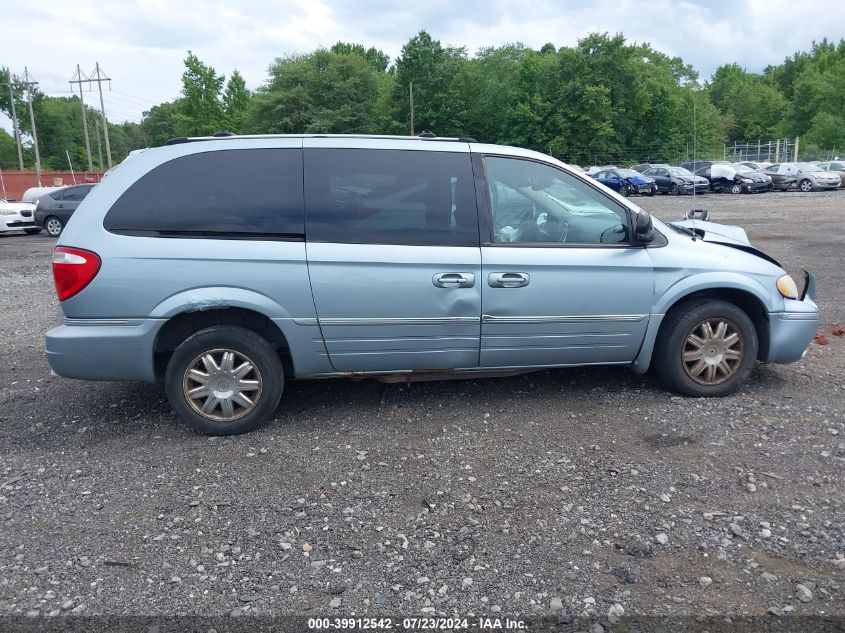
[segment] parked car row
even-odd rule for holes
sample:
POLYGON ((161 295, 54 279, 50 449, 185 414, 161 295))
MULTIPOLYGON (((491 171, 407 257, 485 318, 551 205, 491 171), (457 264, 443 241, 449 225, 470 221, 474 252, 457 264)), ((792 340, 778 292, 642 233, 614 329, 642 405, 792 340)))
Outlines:
POLYGON ((748 161, 731 163, 725 160, 694 160, 674 166, 668 164, 642 163, 626 169, 612 165, 588 167, 584 171, 607 186, 623 195, 653 195, 658 192, 676 195, 711 192, 736 194, 765 192, 775 190, 791 190, 808 191, 833 189, 845 186, 845 161, 767 163, 748 161))
POLYGON ((0 232, 18 231, 22 230, 29 234, 37 234, 44 230, 52 237, 58 237, 76 209, 95 185, 91 183, 54 188, 33 188, 24 193, 24 202, 14 202, 0 201, 0 232))

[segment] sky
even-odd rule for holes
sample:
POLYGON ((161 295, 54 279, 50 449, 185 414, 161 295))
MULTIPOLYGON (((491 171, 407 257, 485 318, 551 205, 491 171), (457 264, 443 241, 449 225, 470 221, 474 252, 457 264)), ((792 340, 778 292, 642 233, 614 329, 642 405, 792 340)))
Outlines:
MULTIPOLYGON (((77 62, 85 74, 91 74, 96 62, 113 81, 104 87, 104 101, 110 121, 138 120, 152 105, 178 97, 187 49, 227 76, 237 67, 252 90, 266 81, 268 67, 276 57, 346 41, 377 47, 395 59, 408 39, 423 28, 446 45, 466 46, 470 54, 482 47, 518 42, 537 48, 550 41, 557 46, 572 45, 589 32, 622 32, 631 41, 651 43, 653 47, 693 65, 706 80, 720 64, 736 61, 750 71, 758 71, 825 37, 838 41, 845 33, 845 12, 835 0, 659 0, 569 1, 523 0, 423 0, 419 1, 357 0, 124 0, 106 3, 90 0, 1 0, 0 19, 5 37, 0 38, 0 64, 21 75, 26 65, 44 93, 56 96, 69 95, 77 62)), ((85 101, 98 106, 98 94, 85 92, 85 101)), ((8 129, 10 124, 0 114, 0 125, 8 129)))

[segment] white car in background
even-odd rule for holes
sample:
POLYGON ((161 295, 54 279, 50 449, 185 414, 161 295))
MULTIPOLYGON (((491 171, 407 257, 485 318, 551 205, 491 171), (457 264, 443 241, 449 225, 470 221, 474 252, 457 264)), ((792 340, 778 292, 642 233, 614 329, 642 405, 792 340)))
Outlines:
POLYGON ((36 234, 41 232, 41 229, 35 226, 34 216, 35 204, 27 202, 8 202, 4 200, 0 200, 0 233, 16 231, 24 231, 28 234, 36 234))

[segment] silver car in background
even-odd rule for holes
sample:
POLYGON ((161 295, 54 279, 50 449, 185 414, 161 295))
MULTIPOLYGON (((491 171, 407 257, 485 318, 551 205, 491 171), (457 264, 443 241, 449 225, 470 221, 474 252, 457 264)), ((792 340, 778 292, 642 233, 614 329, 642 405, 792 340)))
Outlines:
POLYGON ((46 335, 46 357, 57 375, 86 380, 161 381, 173 409, 197 431, 219 435, 243 433, 270 418, 281 399, 285 379, 368 376, 390 381, 504 375, 555 367, 617 364, 640 374, 652 366, 669 389, 689 396, 724 396, 737 390, 758 362, 792 362, 802 357, 818 325, 814 277, 806 272, 802 291, 776 260, 754 248, 741 228, 688 220, 665 224, 583 173, 539 152, 460 139, 397 137, 279 135, 181 139, 134 156, 90 192, 58 240, 52 270, 65 321, 46 335))
POLYGON ((787 162, 771 165, 762 172, 771 178, 774 189, 782 190, 797 189, 803 192, 808 192, 821 189, 835 189, 841 185, 841 179, 837 173, 822 170, 818 165, 812 163, 796 162, 787 162))

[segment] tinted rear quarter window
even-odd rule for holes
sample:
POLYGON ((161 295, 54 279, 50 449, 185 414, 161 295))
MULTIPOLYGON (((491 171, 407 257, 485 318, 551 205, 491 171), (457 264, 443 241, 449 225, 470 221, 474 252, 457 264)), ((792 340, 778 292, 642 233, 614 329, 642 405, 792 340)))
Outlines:
POLYGON ((479 244, 476 202, 470 154, 439 151, 356 149, 315 149, 305 150, 305 160, 307 239, 318 242, 429 245, 475 246, 479 244))
POLYGON ((104 222, 105 229, 115 232, 183 235, 293 237, 302 237, 304 233, 304 215, 302 189, 302 150, 295 148, 286 149, 237 149, 212 151, 182 156, 157 166, 129 187, 107 213, 104 222))
POLYGON ((63 200, 74 201, 80 201, 84 199, 90 191, 91 187, 87 186, 83 186, 81 187, 72 187, 64 191, 62 198, 63 200))

